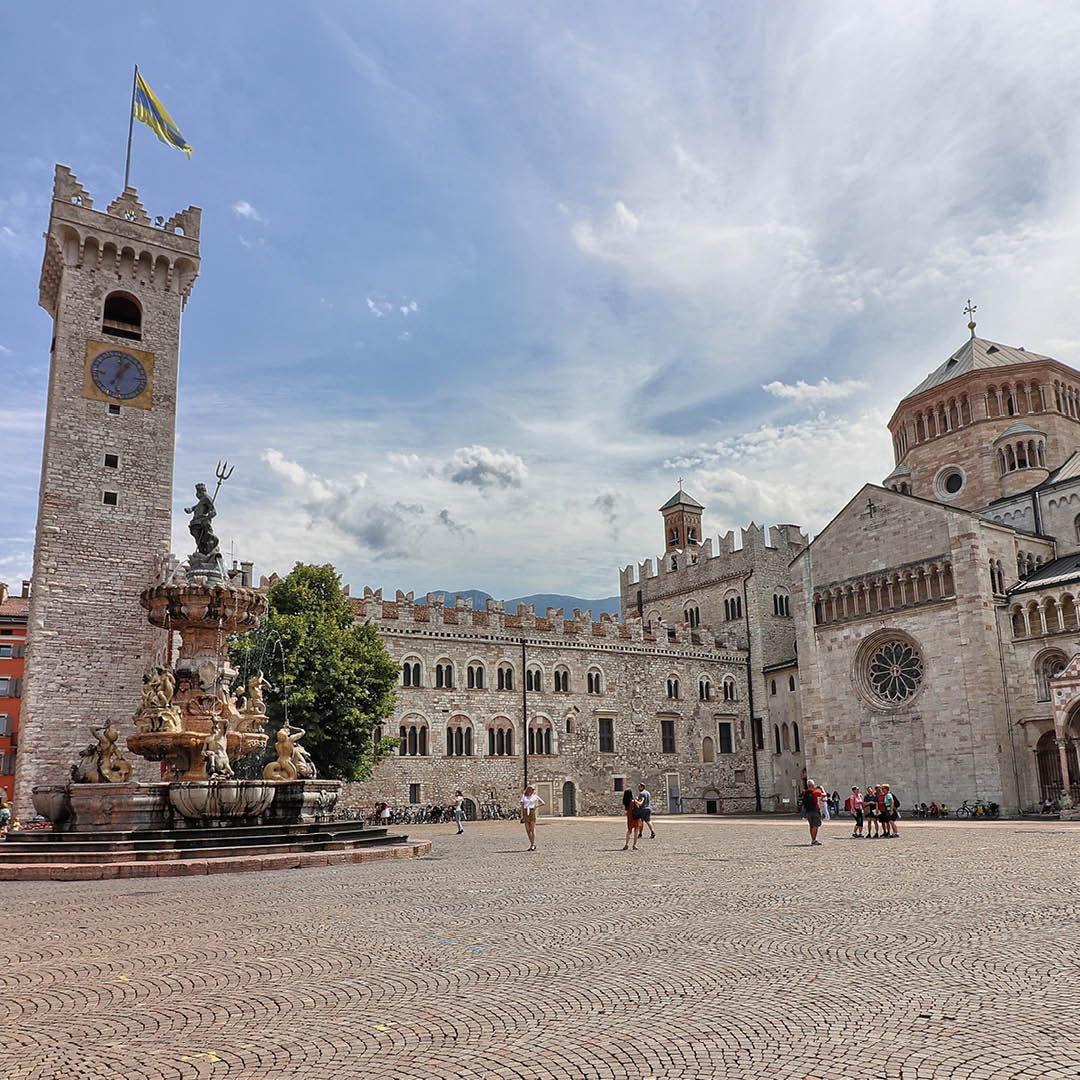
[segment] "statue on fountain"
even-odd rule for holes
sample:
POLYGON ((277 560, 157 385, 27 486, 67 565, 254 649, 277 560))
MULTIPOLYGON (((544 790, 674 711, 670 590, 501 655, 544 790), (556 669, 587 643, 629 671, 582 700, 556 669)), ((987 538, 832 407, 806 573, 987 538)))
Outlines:
POLYGON ((182 719, 180 711, 172 702, 176 687, 175 673, 168 668, 159 666, 151 673, 145 674, 143 678, 142 697, 134 718, 135 729, 139 732, 152 732, 156 731, 177 732, 182 729, 182 719))
POLYGON ((299 743, 305 734, 305 730, 285 723, 277 732, 275 746, 277 753, 277 760, 265 766, 263 774, 265 779, 290 781, 300 779, 317 779, 317 769, 309 754, 299 743))
POLYGON ((227 462, 219 462, 216 469, 217 485, 213 496, 209 495, 205 483, 196 483, 196 502, 190 507, 184 508, 184 512, 193 516, 189 524, 189 531, 195 540, 196 550, 188 558, 188 582, 195 583, 198 579, 210 583, 225 583, 226 576, 218 539, 213 531, 212 522, 216 514, 216 500, 223 482, 233 474, 227 462))
POLYGON ((266 680, 262 671, 258 671, 255 675, 249 678, 247 684, 246 697, 240 692, 236 701, 240 719, 234 729, 239 731, 252 732, 261 730, 267 718, 264 696, 264 690, 270 688, 271 684, 266 680))
POLYGON ((232 778, 234 773, 229 760, 227 751, 228 719, 214 717, 210 733, 203 740, 203 755, 207 779, 217 779, 232 778))
POLYGON ((71 768, 71 780, 76 783, 124 783, 130 780, 132 773, 132 765, 122 757, 117 747, 118 732, 111 721, 103 728, 91 728, 91 733, 95 740, 80 752, 79 759, 71 768))

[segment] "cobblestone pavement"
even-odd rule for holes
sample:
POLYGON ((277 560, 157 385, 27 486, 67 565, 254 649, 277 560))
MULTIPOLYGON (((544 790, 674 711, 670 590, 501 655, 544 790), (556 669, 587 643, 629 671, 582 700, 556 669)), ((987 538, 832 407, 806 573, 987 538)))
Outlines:
POLYGON ((658 839, 624 854, 620 820, 541 821, 536 854, 525 853, 523 831, 514 823, 475 824, 459 839, 450 825, 409 830, 436 843, 427 858, 321 869, 175 879, 0 884, 5 916, 5 961, 0 970, 0 1079, 9 1080, 363 1078, 367 1080, 568 1080, 762 1078, 773 1080, 1048 1080, 1080 1077, 1080 905, 1077 874, 1080 827, 1061 823, 905 824, 897 842, 850 840, 848 823, 825 825, 825 846, 811 849, 801 822, 658 818, 658 839))

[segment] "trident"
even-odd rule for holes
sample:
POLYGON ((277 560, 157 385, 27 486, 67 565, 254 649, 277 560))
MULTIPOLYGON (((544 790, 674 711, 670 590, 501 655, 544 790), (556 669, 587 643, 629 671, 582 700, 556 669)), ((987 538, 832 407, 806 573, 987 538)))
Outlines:
POLYGON ((227 461, 223 462, 219 461, 216 467, 215 474, 217 478, 217 484, 214 495, 211 501, 216 503, 216 499, 223 481, 230 478, 234 470, 235 466, 230 467, 227 461))

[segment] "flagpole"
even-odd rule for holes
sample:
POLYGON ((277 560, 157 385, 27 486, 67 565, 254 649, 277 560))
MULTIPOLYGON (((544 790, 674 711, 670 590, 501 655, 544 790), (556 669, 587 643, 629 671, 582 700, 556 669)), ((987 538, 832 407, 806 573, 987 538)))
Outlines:
POLYGON ((138 74, 137 63, 134 67, 131 101, 131 106, 129 112, 129 128, 127 146, 124 187, 126 189, 129 185, 131 153, 133 129, 134 109, 135 97, 138 74))

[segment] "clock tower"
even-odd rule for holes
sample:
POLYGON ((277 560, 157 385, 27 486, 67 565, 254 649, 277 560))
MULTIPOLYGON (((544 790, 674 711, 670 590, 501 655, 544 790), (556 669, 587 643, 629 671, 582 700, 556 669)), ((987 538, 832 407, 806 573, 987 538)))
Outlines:
POLYGON ((103 211, 94 209, 92 198, 66 166, 57 166, 40 283, 40 303, 53 319, 46 418, 34 558, 34 583, 29 620, 25 683, 16 766, 16 809, 29 815, 33 785, 65 782, 78 751, 90 741, 89 728, 113 721, 121 733, 122 748, 138 703, 143 672, 164 654, 165 636, 149 625, 137 597, 154 576, 156 558, 170 549, 176 400, 181 314, 199 269, 200 208, 193 207, 153 223, 130 186, 103 211))

